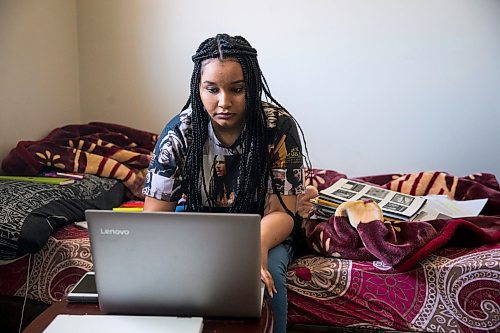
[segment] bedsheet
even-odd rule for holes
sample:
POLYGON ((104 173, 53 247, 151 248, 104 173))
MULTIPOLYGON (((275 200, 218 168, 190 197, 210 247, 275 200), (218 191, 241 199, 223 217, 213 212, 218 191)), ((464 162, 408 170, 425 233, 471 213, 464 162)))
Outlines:
POLYGON ((398 271, 380 261, 360 261, 312 255, 301 257, 292 262, 287 273, 289 309, 288 316, 290 324, 316 324, 346 327, 364 327, 407 331, 444 332, 498 332, 500 325, 500 244, 489 244, 473 248, 460 248, 450 247, 442 249, 432 254, 412 269, 404 272, 398 271))
POLYGON ((53 129, 46 137, 36 141, 20 141, 2 161, 2 170, 8 174, 35 176, 44 169, 49 168, 58 171, 91 174, 103 177, 112 178, 122 181, 128 190, 130 197, 143 198, 142 189, 151 154, 154 148, 158 135, 153 133, 114 123, 92 122, 86 124, 73 124, 53 129))
MULTIPOLYGON (((369 259, 328 257, 328 253, 312 253, 295 259, 289 267, 287 274, 289 309, 288 317, 291 324, 321 324, 337 326, 372 327, 405 330, 441 332, 497 332, 500 327, 500 243, 493 238, 483 237, 473 244, 465 243, 458 247, 454 242, 457 238, 451 237, 405 269, 388 265, 374 256, 369 259)), ((0 262, 0 294, 7 295, 27 296, 31 299, 51 303, 62 298, 86 271, 93 269, 87 231, 69 224, 52 234, 47 243, 39 252, 10 261, 0 262)), ((447 174, 434 172, 411 175, 395 175, 366 177, 362 180, 418 195, 425 193, 445 193, 458 200, 488 197, 489 201, 483 213, 498 217, 500 209, 500 193, 497 180, 486 174, 459 178, 447 174), (419 192, 419 186, 423 184, 423 192, 419 192)), ((313 176, 308 179, 319 187, 327 185, 343 175, 329 170, 314 170, 313 176)), ((318 239, 312 237, 308 241, 310 245, 318 239)), ((326 228, 330 228, 336 224, 322 224, 326 228)), ((306 233, 321 237, 321 233, 306 233)))
POLYGON ((38 252, 34 254, 28 254, 11 261, 0 261, 0 294, 3 295, 24 297, 26 293, 28 298, 50 304, 55 301, 61 300, 84 273, 93 269, 89 240, 87 231, 72 224, 60 229, 50 236, 45 246, 38 252))
MULTIPOLYGON (((367 261, 325 257, 317 254, 305 255, 294 260, 289 267, 287 277, 289 307, 288 318, 290 324, 306 324, 348 327, 366 327, 409 331, 450 332, 497 332, 500 326, 500 244, 488 244, 479 247, 467 248, 447 247, 432 254, 412 269, 402 272, 379 261, 367 261)), ((0 264, 0 290, 2 295, 14 295, 23 297, 27 291, 28 298, 49 303, 62 299, 83 274, 93 268, 87 231, 72 224, 61 229, 52 235, 44 248, 31 257, 29 280, 27 285, 29 256, 0 264)))

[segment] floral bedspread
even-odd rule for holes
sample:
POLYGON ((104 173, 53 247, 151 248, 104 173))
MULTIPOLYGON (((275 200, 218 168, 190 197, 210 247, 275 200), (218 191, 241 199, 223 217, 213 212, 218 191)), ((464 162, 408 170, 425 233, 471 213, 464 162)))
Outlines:
POLYGON ((72 224, 60 229, 50 236, 45 246, 35 254, 27 255, 11 261, 0 261, 0 294, 3 295, 24 297, 27 291, 28 298, 44 302, 48 304, 62 299, 81 277, 84 273, 93 269, 88 235, 87 231, 72 224))
POLYGON ((287 274, 289 308, 288 313, 289 324, 318 324, 345 327, 365 327, 406 331, 433 332, 498 332, 500 327, 500 244, 491 244, 475 248, 446 248, 432 254, 409 271, 401 272, 379 261, 360 261, 312 255, 299 258, 290 265, 287 274))
POLYGON ((130 196, 142 198, 142 188, 151 153, 154 148, 158 135, 153 133, 113 123, 91 122, 87 124, 73 124, 53 129, 47 136, 37 141, 19 141, 16 147, 12 149, 2 162, 2 170, 9 174, 34 176, 44 169, 49 168, 59 171, 91 174, 103 177, 118 179, 127 187, 130 196))
MULTIPOLYGON (((464 177, 457 177, 441 172, 423 172, 409 175, 389 175, 362 177, 355 179, 400 192, 414 195, 445 194, 456 200, 489 198, 480 216, 472 218, 440 220, 424 222, 388 222, 376 221, 361 224, 355 229, 345 219, 332 217, 327 221, 304 220, 301 227, 308 246, 308 254, 293 261, 287 273, 289 309, 288 316, 290 323, 377 328, 408 331, 447 332, 498 332, 500 328, 500 244, 499 237, 500 215, 500 189, 495 177, 490 174, 477 174, 464 177), (421 237, 425 230, 427 237, 421 237)), ((348 176, 330 170, 310 170, 309 182, 320 190, 333 184, 337 179, 348 176)))
MULTIPOLYGON (((404 270, 399 266, 391 266, 375 257, 366 259, 336 258, 324 253, 311 252, 294 260, 289 267, 287 274, 289 308, 288 319, 291 324, 317 324, 348 327, 366 327, 410 331, 447 332, 498 332, 500 328, 500 242, 490 242, 456 243, 457 237, 463 238, 471 234, 466 232, 455 235, 404 270)), ((70 224, 51 235, 47 244, 38 253, 7 262, 0 262, 0 294, 24 296, 26 291, 29 298, 49 303, 61 299, 86 271, 93 269, 87 231, 70 224)), ((496 191, 494 182, 487 176, 471 181, 441 174, 435 177, 435 185, 427 184, 426 188, 438 188, 438 192, 452 191, 455 199, 481 197, 481 191, 489 188, 496 191), (437 183, 440 176, 443 182, 437 183)), ((325 186, 340 174, 318 171, 310 180, 320 186, 325 186)), ((498 214, 498 197, 492 195, 493 200, 488 203, 484 210, 491 218, 498 214)), ((387 177, 390 184, 398 184, 398 178, 387 177)), ((381 178, 366 180, 373 183, 381 178)))

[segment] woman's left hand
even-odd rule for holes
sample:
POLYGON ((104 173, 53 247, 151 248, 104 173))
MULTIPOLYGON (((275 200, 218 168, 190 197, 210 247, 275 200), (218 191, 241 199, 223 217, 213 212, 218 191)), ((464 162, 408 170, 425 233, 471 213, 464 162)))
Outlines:
POLYGON ((304 193, 297 196, 297 213, 303 218, 309 218, 312 213, 314 206, 311 202, 311 199, 313 199, 317 198, 319 194, 317 188, 309 184, 306 188, 304 193))

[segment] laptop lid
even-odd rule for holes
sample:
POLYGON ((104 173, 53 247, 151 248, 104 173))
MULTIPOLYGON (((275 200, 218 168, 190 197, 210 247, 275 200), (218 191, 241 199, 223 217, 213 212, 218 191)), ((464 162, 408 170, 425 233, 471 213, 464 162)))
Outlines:
POLYGON ((262 305, 262 291, 260 277, 260 215, 254 214, 184 213, 164 212, 122 212, 98 210, 87 210, 86 212, 100 308, 104 313, 182 316, 245 317, 260 317, 262 305))

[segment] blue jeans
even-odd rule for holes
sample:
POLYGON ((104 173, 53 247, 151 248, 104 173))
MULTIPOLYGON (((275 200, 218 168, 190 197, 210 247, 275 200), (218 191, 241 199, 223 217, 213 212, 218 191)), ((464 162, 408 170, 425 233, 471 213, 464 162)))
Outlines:
MULTIPOLYGON (((269 250, 268 258, 268 269, 273 278, 277 293, 275 293, 271 299, 271 304, 274 317, 274 333, 285 333, 287 324, 287 298, 286 275, 287 267, 293 255, 293 248, 289 239, 269 250)), ((268 295, 266 289, 266 297, 268 295)))

